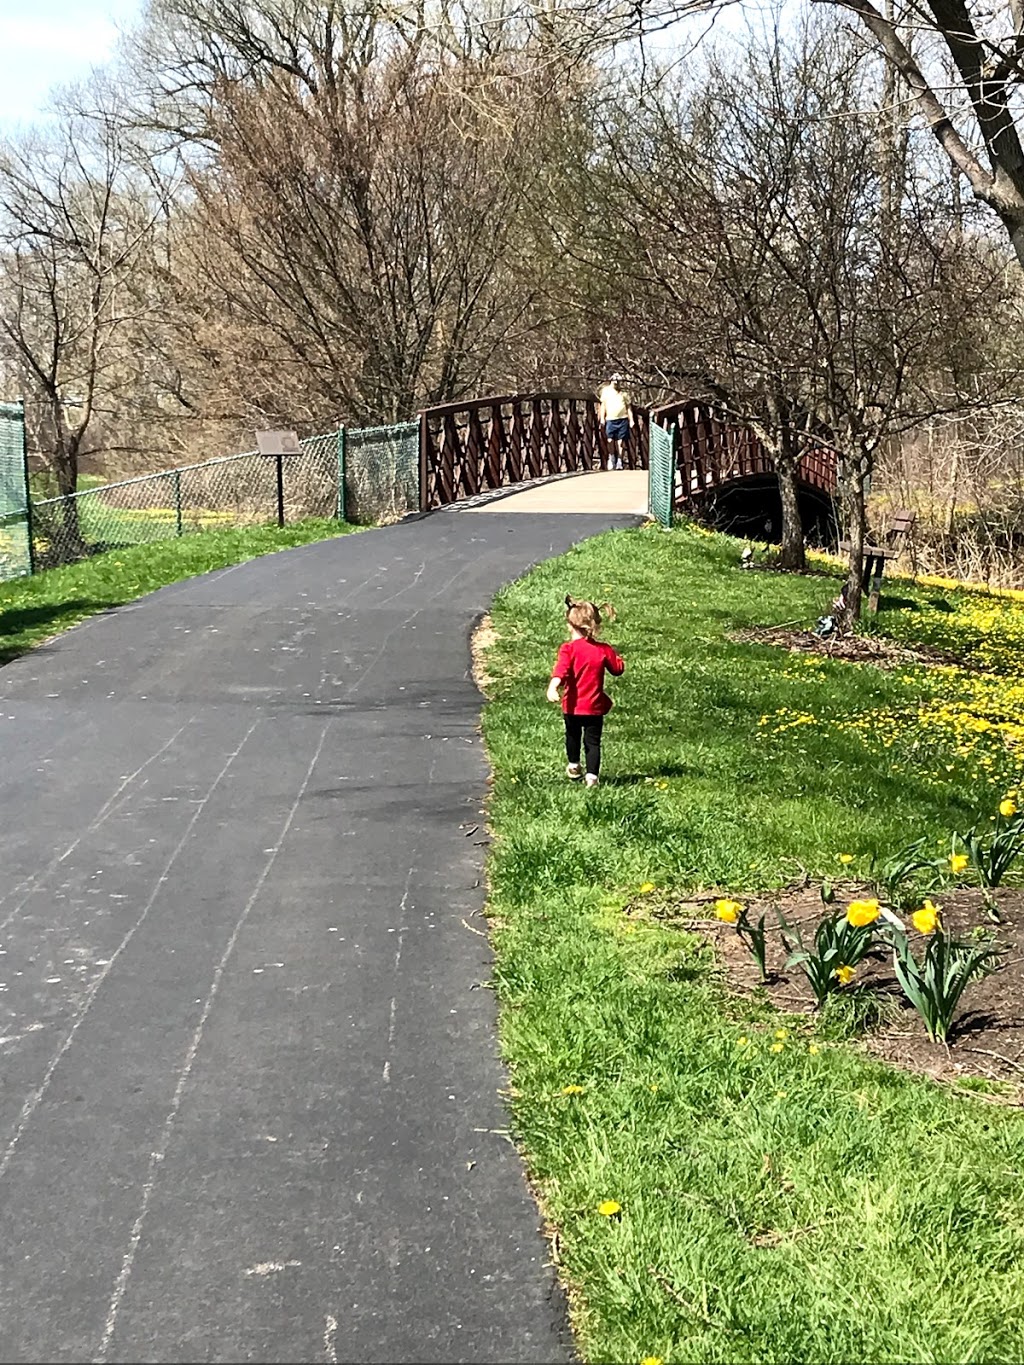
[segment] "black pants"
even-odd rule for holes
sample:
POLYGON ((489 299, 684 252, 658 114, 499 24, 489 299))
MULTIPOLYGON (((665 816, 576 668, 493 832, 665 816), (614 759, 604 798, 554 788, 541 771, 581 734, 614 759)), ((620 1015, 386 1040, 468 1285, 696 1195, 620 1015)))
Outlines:
POLYGON ((578 764, 580 760, 582 740, 586 758, 586 772, 595 776, 599 775, 601 752, 601 739, 604 717, 600 715, 577 715, 565 714, 566 752, 569 763, 578 764))

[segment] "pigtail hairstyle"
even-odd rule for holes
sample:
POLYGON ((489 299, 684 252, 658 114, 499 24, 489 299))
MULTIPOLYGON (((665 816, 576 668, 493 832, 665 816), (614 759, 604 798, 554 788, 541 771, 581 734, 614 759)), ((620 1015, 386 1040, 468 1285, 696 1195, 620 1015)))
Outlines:
POLYGON ((590 640, 594 639, 602 623, 602 612, 611 620, 615 620, 615 608, 609 603, 605 603, 599 608, 596 603, 584 600, 575 601, 567 593, 565 599, 566 609, 566 619, 569 625, 590 640))

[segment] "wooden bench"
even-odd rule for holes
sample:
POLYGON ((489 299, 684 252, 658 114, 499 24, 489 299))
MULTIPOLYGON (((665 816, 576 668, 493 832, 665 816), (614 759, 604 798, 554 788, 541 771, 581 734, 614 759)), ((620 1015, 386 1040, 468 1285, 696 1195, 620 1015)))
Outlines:
MULTIPOLYGON (((875 614, 878 610, 884 566, 887 559, 896 559, 902 552, 916 520, 916 513, 907 509, 901 509, 894 514, 890 528, 884 538, 884 544, 867 543, 864 549, 863 591, 868 597, 868 610, 875 614)), ((839 543, 840 553, 848 553, 851 543, 847 540, 839 543)))

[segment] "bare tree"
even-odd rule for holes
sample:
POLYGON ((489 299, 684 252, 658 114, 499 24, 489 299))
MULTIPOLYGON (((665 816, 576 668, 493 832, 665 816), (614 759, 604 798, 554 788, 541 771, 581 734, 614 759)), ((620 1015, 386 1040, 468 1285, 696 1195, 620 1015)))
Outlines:
MULTIPOLYGON (((30 399, 29 417, 36 446, 51 464, 59 494, 69 497, 76 489, 80 456, 105 409, 115 411, 137 400, 138 358, 131 343, 133 331, 153 304, 138 287, 137 264, 151 251, 158 212, 146 187, 133 175, 116 121, 66 117, 52 136, 35 135, 0 146, 0 339, 10 368, 18 373, 30 399)), ((79 539, 73 503, 67 502, 67 535, 79 539)))

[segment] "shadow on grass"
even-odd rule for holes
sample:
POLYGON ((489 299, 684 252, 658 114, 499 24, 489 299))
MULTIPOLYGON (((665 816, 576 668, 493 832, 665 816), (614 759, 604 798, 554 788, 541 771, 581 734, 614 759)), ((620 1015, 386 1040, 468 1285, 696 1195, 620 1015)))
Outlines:
POLYGON ((72 599, 58 603, 12 608, 0 613, 0 666, 6 665, 35 647, 50 633, 56 633, 83 618, 114 609, 123 603, 106 601, 100 602, 84 599, 72 599))

